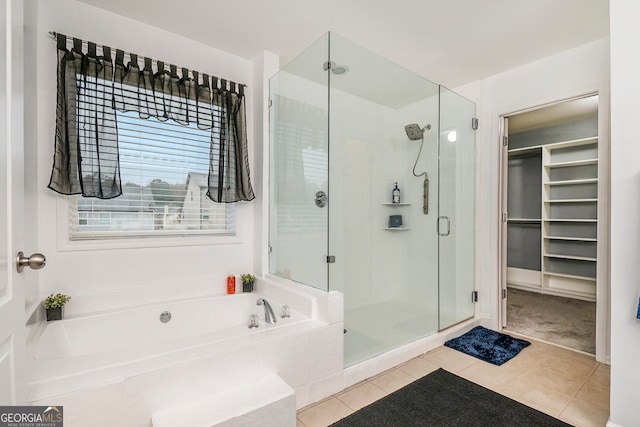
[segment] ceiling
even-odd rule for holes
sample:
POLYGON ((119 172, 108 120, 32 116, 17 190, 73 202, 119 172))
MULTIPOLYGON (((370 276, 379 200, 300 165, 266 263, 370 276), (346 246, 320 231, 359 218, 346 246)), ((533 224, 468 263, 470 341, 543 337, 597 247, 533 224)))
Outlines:
POLYGON ((431 80, 451 88, 496 74, 507 70, 604 37, 609 36, 609 0, 603 0, 393 0, 182 0, 177 8, 175 0, 79 0, 84 2, 184 36, 251 60, 264 50, 280 55, 282 66, 328 31, 332 31, 431 80))

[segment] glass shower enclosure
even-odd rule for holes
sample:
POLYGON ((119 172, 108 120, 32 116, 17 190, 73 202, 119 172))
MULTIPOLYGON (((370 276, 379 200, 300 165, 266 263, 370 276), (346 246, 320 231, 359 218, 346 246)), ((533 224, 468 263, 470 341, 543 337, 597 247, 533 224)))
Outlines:
POLYGON ((345 366, 352 365, 439 331, 474 316, 474 185, 475 133, 472 126, 476 105, 457 94, 407 70, 333 33, 327 33, 282 69, 270 80, 270 245, 269 270, 272 274, 326 291, 339 291, 344 294, 345 316, 345 366), (392 201, 392 190, 397 186, 400 190, 399 203, 392 201))

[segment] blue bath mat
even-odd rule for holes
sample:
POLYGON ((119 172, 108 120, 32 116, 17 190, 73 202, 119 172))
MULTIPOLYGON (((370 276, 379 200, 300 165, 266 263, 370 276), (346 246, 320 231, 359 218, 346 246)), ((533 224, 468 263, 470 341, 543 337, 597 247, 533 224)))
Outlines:
POLYGON ((477 326, 470 331, 456 338, 446 341, 443 345, 490 363, 500 366, 514 357, 523 349, 531 344, 530 342, 512 337, 508 335, 487 329, 481 326, 477 326))

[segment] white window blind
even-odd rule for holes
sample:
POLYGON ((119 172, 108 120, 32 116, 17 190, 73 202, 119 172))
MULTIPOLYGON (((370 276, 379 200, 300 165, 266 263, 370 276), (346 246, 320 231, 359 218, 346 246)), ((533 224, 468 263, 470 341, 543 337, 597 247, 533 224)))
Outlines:
MULTIPOLYGON (((70 206, 70 234, 72 239, 95 239, 117 237, 201 234, 235 234, 235 204, 213 203, 206 195, 212 131, 198 129, 195 125, 183 126, 171 120, 161 122, 153 118, 140 119, 137 112, 122 113, 117 111, 117 125, 122 195, 112 199, 85 198, 81 196, 72 196, 70 206)), ((88 114, 90 110, 81 108, 78 115, 88 114)))

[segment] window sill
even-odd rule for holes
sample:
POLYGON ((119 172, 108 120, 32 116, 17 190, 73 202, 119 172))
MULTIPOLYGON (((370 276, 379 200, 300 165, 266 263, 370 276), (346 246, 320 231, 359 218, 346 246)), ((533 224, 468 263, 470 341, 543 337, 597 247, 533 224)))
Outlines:
POLYGON ((109 237, 98 239, 83 239, 71 240, 69 235, 68 222, 68 201, 63 197, 57 197, 57 216, 58 252, 68 252, 94 250, 107 250, 151 248, 197 246, 226 245, 242 244, 244 240, 240 237, 237 228, 235 235, 214 234, 190 235, 148 236, 114 237, 109 237))
POLYGON ((229 245, 242 243, 241 239, 237 236, 209 236, 183 236, 161 237, 144 237, 118 238, 94 240, 70 240, 64 236, 59 239, 58 250, 64 252, 96 250, 126 249, 190 246, 229 245))

